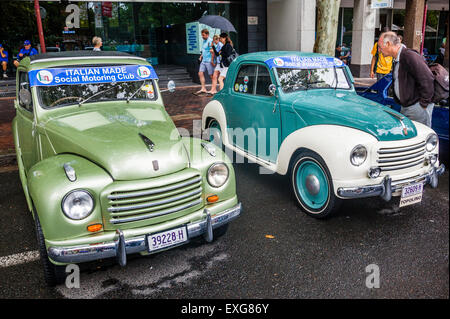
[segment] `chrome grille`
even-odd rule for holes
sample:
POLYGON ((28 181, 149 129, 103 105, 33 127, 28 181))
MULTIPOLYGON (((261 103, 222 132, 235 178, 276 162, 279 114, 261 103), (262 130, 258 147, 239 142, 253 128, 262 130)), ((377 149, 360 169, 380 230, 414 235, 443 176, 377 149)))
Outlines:
POLYGON ((377 151, 378 155, 377 162, 382 171, 391 171, 404 169, 412 167, 419 165, 423 165, 425 160, 425 141, 417 143, 400 147, 387 147, 381 148, 377 151))
POLYGON ((194 176, 177 181, 168 185, 127 191, 116 191, 112 192, 107 196, 108 204, 107 210, 110 216, 110 224, 118 224, 143 220, 179 212, 202 203, 202 178, 198 174, 194 176))

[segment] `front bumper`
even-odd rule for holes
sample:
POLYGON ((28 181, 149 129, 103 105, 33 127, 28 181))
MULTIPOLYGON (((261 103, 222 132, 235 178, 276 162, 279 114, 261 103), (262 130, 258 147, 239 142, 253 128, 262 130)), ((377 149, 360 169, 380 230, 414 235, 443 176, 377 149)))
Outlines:
MULTIPOLYGON (((114 257, 116 257, 121 266, 126 266, 126 255, 135 253, 148 252, 147 244, 145 235, 127 239, 126 240, 123 231, 116 230, 117 240, 93 245, 83 245, 67 247, 49 247, 47 251, 50 259, 55 262, 63 264, 78 263, 114 257)), ((182 243, 185 244, 189 242, 189 239, 203 235, 208 242, 213 241, 213 230, 228 223, 236 218, 241 214, 242 207, 240 202, 237 205, 211 217, 210 213, 206 208, 204 211, 204 218, 203 220, 187 224, 188 241, 182 243)))
POLYGON ((338 188, 337 193, 339 197, 346 199, 361 198, 379 196, 388 202, 393 196, 391 195, 401 191, 402 187, 412 183, 421 182, 425 185, 430 184, 432 188, 436 188, 438 184, 438 177, 443 174, 445 170, 445 166, 442 163, 438 168, 434 167, 426 173, 422 175, 407 179, 394 181, 387 175, 380 184, 355 187, 344 187, 338 188))

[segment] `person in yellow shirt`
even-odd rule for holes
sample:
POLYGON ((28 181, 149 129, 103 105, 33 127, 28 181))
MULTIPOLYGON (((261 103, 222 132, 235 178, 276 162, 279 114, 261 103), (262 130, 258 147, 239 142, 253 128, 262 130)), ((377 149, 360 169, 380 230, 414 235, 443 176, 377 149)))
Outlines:
POLYGON ((370 78, 374 78, 376 74, 377 81, 379 80, 387 74, 391 73, 392 65, 392 57, 386 57, 380 52, 379 52, 377 43, 375 43, 371 52, 372 56, 371 67, 370 78))

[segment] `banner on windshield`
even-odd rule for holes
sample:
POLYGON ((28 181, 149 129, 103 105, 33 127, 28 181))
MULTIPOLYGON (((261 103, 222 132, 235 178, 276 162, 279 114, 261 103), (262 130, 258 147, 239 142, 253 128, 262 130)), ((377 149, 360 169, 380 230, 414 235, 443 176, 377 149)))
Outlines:
POLYGON ((157 79, 158 77, 152 66, 148 65, 120 65, 116 66, 96 67, 64 68, 53 68, 28 71, 29 75, 30 86, 45 86, 68 85, 95 83, 109 83, 116 82, 139 81, 149 79, 157 79))
POLYGON ((331 57, 312 57, 290 56, 283 56, 269 59, 265 61, 269 68, 298 68, 303 69, 326 68, 339 67, 343 66, 343 62, 339 59, 331 57))

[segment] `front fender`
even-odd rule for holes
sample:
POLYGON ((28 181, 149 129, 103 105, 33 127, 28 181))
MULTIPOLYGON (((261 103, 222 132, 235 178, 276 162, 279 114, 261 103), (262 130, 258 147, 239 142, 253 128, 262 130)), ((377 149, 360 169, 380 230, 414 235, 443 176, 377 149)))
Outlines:
POLYGON ((221 103, 216 100, 211 100, 205 107, 202 114, 202 131, 206 130, 210 119, 215 119, 219 123, 222 133, 222 137, 224 145, 229 145, 228 138, 228 134, 226 134, 227 130, 227 124, 226 115, 223 107, 221 103))
MULTIPOLYGON (((196 169, 202 174, 203 180, 205 198, 212 195, 217 195, 219 198, 219 202, 232 198, 236 196, 236 186, 234 170, 230 158, 218 147, 214 144, 197 138, 192 138, 184 137, 182 140, 189 155, 190 163, 191 167, 196 169), (212 187, 207 180, 207 173, 210 166, 217 162, 222 162, 226 164, 229 170, 229 176, 224 185, 218 188, 212 187), (202 143, 207 144, 215 149, 215 156, 212 156, 202 145, 202 143)), ((206 201, 205 204, 209 204, 206 201)))
POLYGON ((377 144, 377 139, 373 136, 365 132, 349 127, 333 125, 315 125, 303 128, 293 132, 283 141, 280 147, 277 163, 277 172, 284 175, 288 172, 291 159, 295 152, 301 148, 307 148, 319 154, 325 162, 334 181, 335 180, 358 178, 362 175, 366 174, 370 166, 370 157, 362 165, 357 167, 352 165, 350 161, 350 154, 353 148, 359 144, 364 145, 367 149, 369 155, 372 147, 377 144))
POLYGON ((101 211, 99 195, 102 189, 107 185, 113 181, 108 173, 100 167, 85 158, 71 154, 63 154, 48 158, 38 163, 31 168, 28 173, 28 190, 39 218, 44 235, 47 240, 60 240, 80 237, 93 233, 87 232, 87 226, 96 223, 103 223, 101 211), (94 200, 94 210, 87 218, 78 221, 70 219, 64 215, 61 206, 63 197, 69 192, 78 189, 83 189, 88 191, 92 196, 94 200), (77 179, 73 182, 69 181, 65 173, 63 166, 66 162, 75 170, 77 179))

